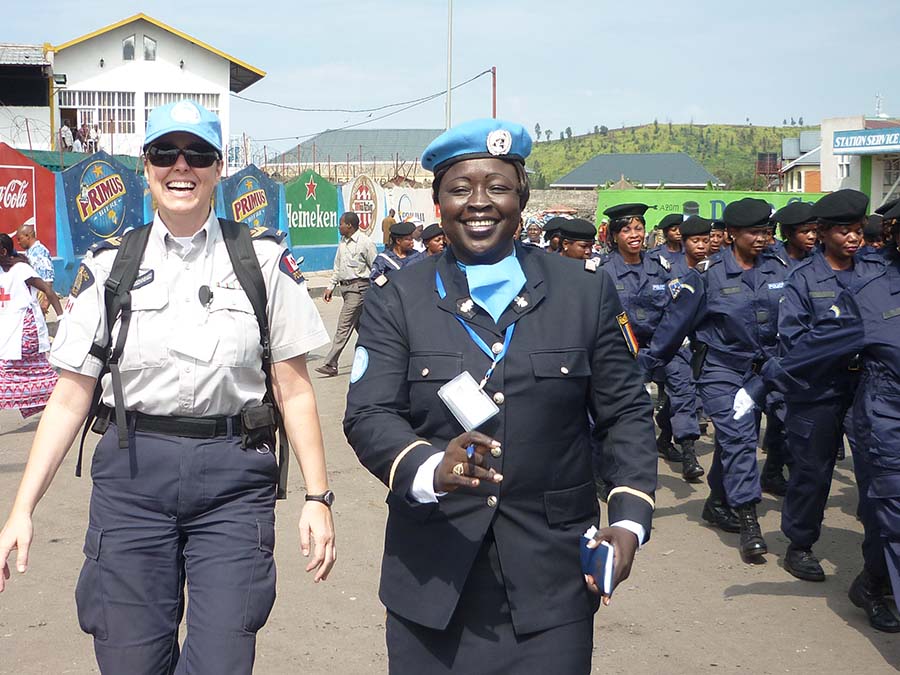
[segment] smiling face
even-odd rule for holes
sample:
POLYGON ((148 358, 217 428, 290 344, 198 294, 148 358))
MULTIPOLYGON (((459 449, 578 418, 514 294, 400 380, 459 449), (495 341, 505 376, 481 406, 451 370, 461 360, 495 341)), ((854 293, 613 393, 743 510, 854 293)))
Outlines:
MULTIPOLYGON (((180 154, 172 167, 154 167, 145 157, 144 168, 151 194, 157 206, 161 218, 167 226, 197 230, 201 227, 209 214, 212 194, 220 178, 223 165, 221 160, 216 161, 212 166, 204 168, 196 168, 189 166, 183 154, 180 154)), ((194 135, 182 132, 174 132, 153 141, 153 145, 183 148, 209 148, 207 144, 194 135)))
POLYGON ((645 226, 638 218, 632 218, 629 223, 616 233, 615 238, 616 244, 619 252, 625 255, 635 256, 640 254, 645 236, 645 226))
POLYGON ((459 161, 447 170, 440 183, 438 194, 444 236, 451 244, 454 255, 465 264, 489 264, 499 261, 512 251, 514 234, 520 223, 521 211, 517 171, 511 163, 493 158, 479 158, 459 161))

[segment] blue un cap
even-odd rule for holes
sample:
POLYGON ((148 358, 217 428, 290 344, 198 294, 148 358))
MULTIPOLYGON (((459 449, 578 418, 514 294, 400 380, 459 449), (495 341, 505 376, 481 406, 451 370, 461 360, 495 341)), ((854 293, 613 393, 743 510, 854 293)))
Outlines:
POLYGON ((145 148, 155 140, 167 134, 175 132, 186 132, 198 137, 213 146, 221 155, 222 151, 222 139, 221 124, 218 116, 192 100, 186 99, 161 106, 152 110, 148 117, 145 139, 143 147, 145 148))
POLYGON ((424 169, 433 172, 444 165, 464 159, 485 158, 495 158, 523 163, 532 150, 532 139, 524 127, 518 124, 496 119, 480 119, 463 123, 449 129, 432 141, 424 151, 421 162, 424 169))

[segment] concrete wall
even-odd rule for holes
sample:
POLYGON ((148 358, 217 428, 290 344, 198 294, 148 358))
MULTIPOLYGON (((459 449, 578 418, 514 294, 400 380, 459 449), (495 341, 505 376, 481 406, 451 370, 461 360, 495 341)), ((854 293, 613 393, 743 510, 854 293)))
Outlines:
MULTIPOLYGON (((119 91, 135 93, 135 132, 131 134, 101 135, 101 147, 110 153, 139 155, 145 128, 145 92, 219 94, 219 114, 222 124, 223 138, 228 138, 230 129, 229 61, 209 51, 143 20, 139 20, 60 51, 55 56, 54 73, 67 75, 67 89, 83 91, 119 91), (156 61, 143 60, 143 38, 144 34, 157 41, 156 61), (135 58, 131 61, 123 60, 122 40, 131 35, 135 35, 135 58), (102 58, 105 65, 99 66, 102 58), (184 68, 179 67, 184 60, 184 68)), ((55 109, 55 125, 59 124, 59 110, 55 109)))
POLYGON ((833 146, 834 132, 839 131, 863 129, 866 125, 863 115, 839 118, 831 118, 822 121, 821 128, 822 145, 821 150, 821 191, 826 192, 831 192, 844 188, 860 189, 861 171, 861 165, 860 156, 850 156, 850 176, 842 179, 838 175, 838 158, 833 152, 833 146))
POLYGON ((536 190, 532 189, 530 198, 525 210, 527 216, 547 209, 554 206, 564 205, 578 210, 577 216, 591 221, 595 217, 597 205, 597 190, 576 190, 550 189, 536 190))

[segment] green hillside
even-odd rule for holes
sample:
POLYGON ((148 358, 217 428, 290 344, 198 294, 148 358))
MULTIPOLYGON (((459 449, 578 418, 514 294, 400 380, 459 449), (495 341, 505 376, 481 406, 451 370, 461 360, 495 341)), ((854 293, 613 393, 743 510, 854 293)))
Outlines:
MULTIPOLYGON (((729 188, 740 190, 753 188, 757 152, 781 152, 782 138, 798 137, 801 131, 814 130, 819 127, 780 126, 776 127, 760 127, 749 125, 711 125, 654 123, 645 125, 615 129, 598 128, 595 133, 535 143, 528 165, 534 172, 532 183, 536 188, 546 187, 596 155, 603 153, 638 153, 683 152, 694 158, 729 188)), ((551 131, 551 138, 559 133, 551 131)))

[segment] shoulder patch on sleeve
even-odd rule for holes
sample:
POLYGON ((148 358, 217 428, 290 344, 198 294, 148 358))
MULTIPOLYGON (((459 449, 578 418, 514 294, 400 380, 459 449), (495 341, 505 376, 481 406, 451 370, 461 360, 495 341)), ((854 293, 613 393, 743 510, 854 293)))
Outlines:
POLYGON ((287 235, 283 232, 277 229, 263 226, 250 227, 251 239, 269 238, 274 239, 279 243, 283 241, 287 235))
POLYGON ((386 285, 389 281, 387 275, 382 273, 374 279, 374 282, 377 286, 382 287, 386 285))
POLYGON ((91 286, 96 282, 93 274, 87 266, 82 262, 77 271, 69 294, 71 298, 77 298, 79 294, 91 286))
POLYGON ((631 326, 626 312, 622 312, 616 316, 617 323, 623 335, 627 347, 634 357, 637 356, 639 347, 631 326))
POLYGON ((305 280, 299 265, 291 253, 288 249, 284 249, 284 250, 279 261, 279 270, 291 278, 295 283, 300 284, 304 282, 305 280))
POLYGON ((369 355, 367 349, 361 346, 357 346, 354 356, 350 377, 350 384, 353 384, 360 380, 366 373, 369 363, 369 355))
POLYGON ((601 264, 601 260, 598 258, 591 258, 586 260, 585 259, 584 267, 587 272, 595 273, 601 264))
POLYGON ((684 286, 684 285, 680 278, 676 277, 668 282, 666 285, 671 296, 673 300, 676 299, 684 286))

